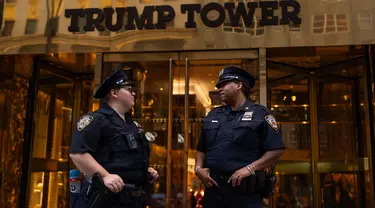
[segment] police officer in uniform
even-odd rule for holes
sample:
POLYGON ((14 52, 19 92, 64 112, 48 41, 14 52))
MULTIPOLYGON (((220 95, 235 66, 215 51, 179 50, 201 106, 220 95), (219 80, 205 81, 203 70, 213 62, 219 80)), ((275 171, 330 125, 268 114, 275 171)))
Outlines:
MULTIPOLYGON (((97 89, 94 93, 94 98, 100 99, 104 98, 104 104, 97 110, 81 117, 77 123, 72 139, 69 155, 78 169, 86 175, 82 189, 82 195, 86 194, 88 183, 94 174, 98 174, 105 186, 113 194, 105 205, 105 207, 145 207, 145 197, 140 194, 142 189, 135 191, 131 189, 125 190, 126 185, 129 184, 133 187, 143 187, 148 183, 152 183, 157 179, 158 175, 157 171, 149 167, 149 146, 142 129, 140 125, 132 120, 130 112, 135 103, 134 98, 133 84, 122 69, 117 69, 109 75, 97 89)), ((87 197, 81 197, 80 201, 75 203, 78 208, 85 208, 87 205, 87 197)))
POLYGON ((229 207, 242 208, 248 207, 255 208, 262 207, 263 201, 262 195, 258 193, 257 189, 262 173, 280 157, 284 151, 284 145, 281 137, 281 133, 275 118, 267 108, 261 105, 252 103, 248 98, 251 90, 255 84, 255 80, 249 73, 242 69, 235 66, 230 66, 223 69, 220 73, 218 83, 215 85, 220 92, 220 99, 226 104, 210 111, 205 119, 197 147, 195 174, 202 181, 206 188, 204 198, 204 208, 211 208, 229 207))

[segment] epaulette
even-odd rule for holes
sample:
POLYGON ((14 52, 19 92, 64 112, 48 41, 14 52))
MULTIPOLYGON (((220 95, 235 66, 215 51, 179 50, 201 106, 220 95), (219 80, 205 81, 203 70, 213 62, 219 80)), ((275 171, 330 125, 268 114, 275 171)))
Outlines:
POLYGON ((273 113, 269 110, 271 109, 269 109, 265 106, 261 104, 257 104, 253 103, 252 106, 256 106, 259 107, 268 114, 273 113))
POLYGON ((224 105, 220 105, 222 106, 215 107, 213 110, 220 112, 224 112, 226 108, 226 106, 224 105))

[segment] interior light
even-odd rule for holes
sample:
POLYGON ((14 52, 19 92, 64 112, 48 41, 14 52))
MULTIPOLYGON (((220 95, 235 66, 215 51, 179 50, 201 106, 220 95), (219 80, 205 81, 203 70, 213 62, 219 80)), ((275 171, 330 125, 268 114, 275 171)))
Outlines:
POLYGON ((292 96, 291 98, 294 103, 296 100, 296 96, 292 96))

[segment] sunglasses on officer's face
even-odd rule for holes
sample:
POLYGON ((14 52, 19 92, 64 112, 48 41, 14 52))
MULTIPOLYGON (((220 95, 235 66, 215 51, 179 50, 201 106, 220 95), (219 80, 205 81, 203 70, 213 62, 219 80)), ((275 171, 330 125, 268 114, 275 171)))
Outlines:
POLYGON ((136 88, 134 87, 128 86, 124 86, 121 88, 125 89, 125 90, 130 92, 131 93, 135 93, 136 92, 136 88))

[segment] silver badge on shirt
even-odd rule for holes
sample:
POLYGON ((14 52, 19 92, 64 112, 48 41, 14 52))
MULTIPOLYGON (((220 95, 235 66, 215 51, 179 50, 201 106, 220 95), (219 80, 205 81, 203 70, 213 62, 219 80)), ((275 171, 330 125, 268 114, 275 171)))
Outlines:
POLYGON ((245 112, 242 118, 242 121, 251 121, 253 116, 253 112, 252 111, 250 112, 245 112))

